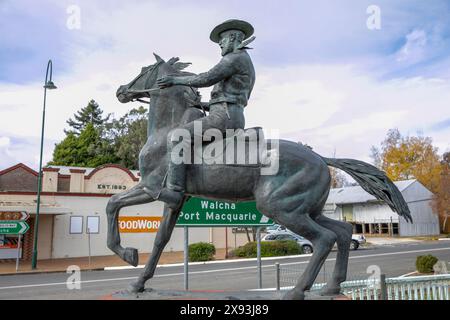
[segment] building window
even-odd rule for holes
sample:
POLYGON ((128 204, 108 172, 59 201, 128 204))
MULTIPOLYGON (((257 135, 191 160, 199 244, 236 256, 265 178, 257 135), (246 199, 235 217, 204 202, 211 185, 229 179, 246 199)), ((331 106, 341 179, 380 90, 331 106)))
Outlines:
POLYGON ((88 216, 87 219, 87 227, 86 232, 92 234, 98 234, 99 232, 99 228, 100 218, 97 216, 88 216))
POLYGON ((69 233, 72 234, 82 234, 83 226, 83 217, 81 216, 71 216, 70 219, 70 229, 69 233))

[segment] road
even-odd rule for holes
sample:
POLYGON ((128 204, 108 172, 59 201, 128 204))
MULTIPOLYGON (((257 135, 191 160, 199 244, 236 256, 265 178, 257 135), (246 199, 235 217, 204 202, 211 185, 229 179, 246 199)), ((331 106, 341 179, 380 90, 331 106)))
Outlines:
MULTIPOLYGON (((63 273, 31 274, 0 276, 0 299, 100 299, 113 293, 122 290, 140 273, 142 269, 129 269, 125 270, 93 271, 80 272, 80 289, 69 290, 66 284, 69 274, 63 273)), ((378 269, 389 277, 400 276, 415 270, 415 260, 418 255, 432 254, 443 261, 450 261, 450 241, 430 241, 429 242, 407 243, 388 246, 378 246, 359 249, 351 252, 349 265, 348 280, 367 278, 371 274, 367 273, 368 268, 372 270, 378 269)), ((245 290, 258 288, 256 261, 235 261, 190 266, 189 282, 191 290, 245 290)), ((309 257, 279 258, 275 260, 263 261, 263 288, 275 288, 275 262, 281 263, 282 286, 291 285, 285 281, 287 271, 294 269, 299 273, 306 267, 309 257)), ((158 267, 155 277, 146 284, 151 287, 162 289, 183 289, 183 266, 158 267)), ((334 250, 330 255, 316 282, 323 282, 330 274, 334 265, 336 253, 334 250)))

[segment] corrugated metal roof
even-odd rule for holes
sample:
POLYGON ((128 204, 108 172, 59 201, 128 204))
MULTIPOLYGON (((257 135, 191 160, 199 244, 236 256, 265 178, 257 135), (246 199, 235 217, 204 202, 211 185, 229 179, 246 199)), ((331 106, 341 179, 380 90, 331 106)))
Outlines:
MULTIPOLYGON (((338 204, 361 203, 374 201, 378 201, 375 197, 371 195, 359 186, 353 186, 349 187, 345 187, 341 188, 331 189, 329 196, 326 202, 328 204, 338 204)), ((404 190, 410 185, 416 181, 416 179, 412 179, 410 180, 397 181, 393 183, 396 185, 400 192, 404 190)))
POLYGON ((66 175, 70 175, 70 169, 75 169, 86 170, 85 175, 89 175, 95 168, 84 167, 68 166, 64 166, 50 165, 46 167, 55 168, 61 169, 59 171, 60 174, 66 175))
MULTIPOLYGON (((85 167, 69 166, 62 166, 52 165, 48 165, 47 167, 60 169, 59 172, 61 174, 66 175, 70 175, 70 169, 76 169, 85 170, 85 176, 89 175, 92 171, 96 169, 96 168, 85 167)), ((128 170, 136 177, 138 177, 139 170, 128 170)))

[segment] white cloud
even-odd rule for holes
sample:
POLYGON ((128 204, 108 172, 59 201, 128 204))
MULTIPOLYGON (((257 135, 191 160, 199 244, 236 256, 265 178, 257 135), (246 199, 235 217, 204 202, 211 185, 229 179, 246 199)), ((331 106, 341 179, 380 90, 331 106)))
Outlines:
POLYGON ((425 58, 427 42, 427 33, 423 30, 416 29, 406 35, 406 41, 402 48, 397 52, 397 61, 402 62, 411 63, 411 64, 419 62, 425 58))
POLYGON ((10 138, 8 137, 3 137, 5 136, 1 137, 0 138, 0 148, 5 148, 9 147, 10 143, 10 138))
POLYGON ((324 155, 332 156, 336 150, 337 157, 351 157, 369 161, 369 152, 371 145, 378 145, 383 139, 388 129, 396 127, 404 134, 416 134, 418 130, 432 137, 442 153, 450 148, 449 139, 449 131, 434 132, 427 129, 430 125, 448 117, 450 113, 447 105, 450 100, 450 82, 439 79, 410 78, 379 81, 366 74, 361 74, 348 66, 330 65, 304 66, 300 65, 282 69, 264 69, 257 80, 254 95, 246 109, 247 125, 269 128, 278 128, 284 138, 305 143, 324 155))
MULTIPOLYGON (((303 65, 299 63, 282 68, 270 67, 255 63, 257 75, 256 85, 246 112, 247 126, 260 126, 270 129, 278 129, 284 137, 309 144, 316 150, 330 156, 336 148, 338 156, 366 159, 371 145, 380 143, 389 128, 397 127, 405 133, 413 134, 419 129, 432 136, 440 149, 449 148, 448 131, 426 132, 429 125, 449 116, 450 85, 447 80, 421 78, 407 78, 380 82, 370 74, 363 74, 355 67, 349 65, 331 64, 303 65)), ((115 97, 117 87, 128 82, 137 75, 141 67, 154 62, 152 53, 156 52, 166 59, 178 55, 182 60, 194 63, 188 70, 195 72, 202 72, 213 66, 220 58, 217 46, 208 40, 209 32, 214 24, 227 18, 220 11, 189 5, 172 6, 169 13, 165 4, 141 3, 137 6, 116 2, 116 7, 103 10, 94 2, 84 2, 81 8, 81 29, 72 31, 76 36, 66 47, 65 54, 72 63, 67 74, 58 73, 58 61, 54 61, 54 82, 59 88, 48 92, 45 138, 46 137, 45 159, 50 159, 53 144, 64 137, 63 129, 67 127, 65 121, 94 98, 107 113, 115 113, 118 117, 139 104, 120 104, 115 97)), ((0 84, 0 127, 5 137, 17 137, 31 141, 29 145, 10 142, 9 149, 16 147, 15 152, 4 158, 0 165, 4 166, 22 162, 37 167, 43 96, 42 83, 32 83, 24 85, 0 84)), ((397 58, 406 62, 416 61, 420 58, 427 43, 427 35, 423 31, 415 30, 407 36, 407 42, 397 54, 397 58)), ((208 98, 208 89, 202 90, 204 101, 208 98)), ((256 43, 255 50, 249 53, 255 57, 258 53, 256 43)), ((8 141, 0 139, 0 147, 8 141)))
MULTIPOLYGON (((278 129, 282 137, 307 143, 316 150, 330 156, 336 150, 338 156, 368 160, 369 147, 380 142, 389 128, 398 127, 402 132, 413 134, 420 129, 434 138, 435 142, 441 149, 448 148, 448 132, 427 132, 427 127, 449 115, 447 103, 450 99, 450 83, 437 79, 413 78, 379 82, 368 75, 357 74, 350 66, 332 65, 304 66, 300 65, 287 68, 257 68, 257 82, 250 102, 246 109, 247 126, 261 126, 267 129, 278 129)), ((112 70, 103 68, 93 69, 90 75, 77 73, 54 80, 59 89, 48 92, 46 127, 46 138, 57 141, 63 138, 63 130, 66 126, 65 121, 92 98, 97 100, 106 113, 113 112, 118 116, 124 113, 136 104, 121 105, 115 98, 115 91, 118 85, 128 82, 136 75, 141 65, 148 64, 150 61, 141 61, 112 70)), ((0 125, 6 134, 38 138, 40 134, 42 105, 42 90, 39 83, 25 86, 3 86, 0 90, 0 111, 5 104, 0 121, 0 125), (12 108, 18 97, 27 97, 20 100, 21 108, 12 108)), ((215 63, 212 61, 193 56, 186 58, 195 63, 191 69, 204 71, 215 63)), ((16 157, 15 162, 27 162, 37 166, 37 149, 33 156, 26 153, 15 153, 21 157, 33 157, 28 160, 16 157)), ((47 161, 51 158, 52 144, 48 144, 47 161)), ((203 93, 205 101, 208 97, 208 93, 203 93)), ((113 51, 108 59, 114 59, 113 51)), ((90 58, 87 63, 92 63, 90 58)))

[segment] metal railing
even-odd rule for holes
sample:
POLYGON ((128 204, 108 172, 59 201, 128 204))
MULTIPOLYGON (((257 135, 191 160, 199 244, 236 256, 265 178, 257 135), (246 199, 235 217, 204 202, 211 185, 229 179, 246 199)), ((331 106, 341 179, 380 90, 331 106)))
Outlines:
MULTIPOLYGON (((347 296, 353 300, 445 300, 450 300, 450 274, 423 276, 400 277, 394 278, 386 278, 383 274, 378 277, 371 277, 367 279, 346 281, 341 284, 341 293, 347 296)), ((299 268, 294 265, 289 265, 285 266, 276 264, 277 276, 277 289, 281 288, 286 289, 292 288, 297 282, 302 272, 299 268)), ((326 283, 317 283, 312 286, 311 291, 317 291, 324 287, 326 283)))

